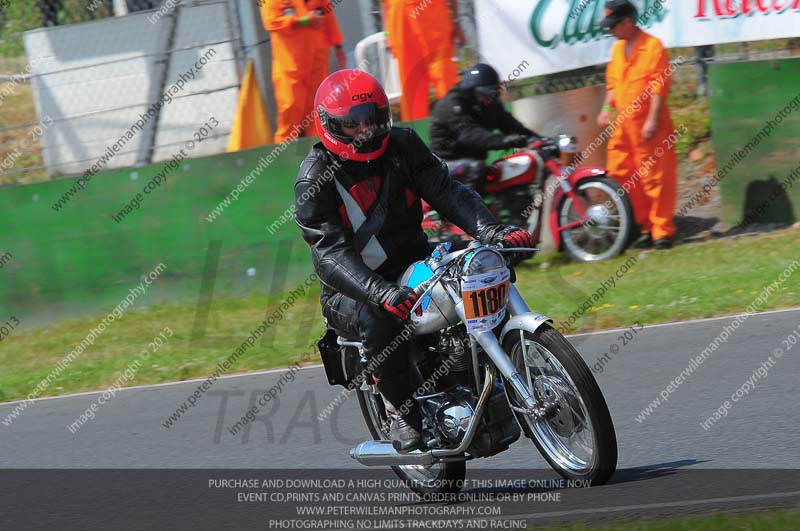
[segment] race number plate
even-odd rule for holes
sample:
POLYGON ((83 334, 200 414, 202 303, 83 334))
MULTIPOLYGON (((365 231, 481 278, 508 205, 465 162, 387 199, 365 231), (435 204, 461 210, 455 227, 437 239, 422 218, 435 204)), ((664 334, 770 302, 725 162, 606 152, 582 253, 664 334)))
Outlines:
POLYGON ((465 321, 468 333, 481 332, 494 329, 504 319, 508 298, 510 273, 508 269, 504 269, 487 273, 464 276, 461 281, 462 298, 464 303, 465 321))

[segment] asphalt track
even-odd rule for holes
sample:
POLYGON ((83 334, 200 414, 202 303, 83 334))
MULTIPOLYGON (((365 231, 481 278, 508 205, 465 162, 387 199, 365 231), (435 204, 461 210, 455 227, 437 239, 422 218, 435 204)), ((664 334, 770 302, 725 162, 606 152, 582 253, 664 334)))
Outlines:
MULTIPOLYGON (((349 449, 368 436, 355 399, 348 400, 323 422, 316 417, 342 390, 328 386, 321 366, 300 370, 255 421, 233 436, 227 431, 256 400, 286 373, 286 369, 220 379, 172 428, 161 424, 198 385, 198 381, 124 389, 98 410, 96 417, 73 434, 67 428, 99 395, 90 393, 38 400, 10 426, 0 425, 0 468, 28 470, 1 470, 0 495, 15 499, 5 515, 33 530, 45 515, 30 508, 51 490, 61 502, 48 515, 57 517, 64 529, 89 527, 93 511, 68 512, 91 498, 91 508, 114 506, 116 511, 97 513, 98 518, 126 517, 126 529, 138 529, 134 522, 150 520, 140 528, 272 528, 267 518, 299 518, 292 504, 237 502, 234 491, 208 488, 207 480, 224 477, 393 478, 389 471, 365 468, 348 457, 349 449), (175 518, 176 503, 183 508, 180 519, 175 518)), ((728 317, 645 327, 628 342, 616 330, 571 337, 590 366, 615 345, 619 347, 596 378, 606 397, 615 425, 619 446, 618 471, 610 485, 589 489, 543 489, 559 493, 559 501, 503 504, 502 518, 523 520, 528 527, 580 520, 590 521, 617 520, 630 517, 800 505, 800 427, 796 421, 800 405, 796 382, 800 373, 800 342, 787 348, 786 338, 800 328, 800 308, 750 316, 643 421, 635 419, 734 318, 728 317), (727 415, 705 430, 701 425, 749 380, 755 387, 725 408, 727 415), (753 377, 758 367, 769 367, 765 375, 753 377)), ((523 438, 501 455, 468 463, 467 480, 502 477, 557 479, 529 441, 523 438)), ((528 494, 543 491, 526 487, 501 488, 473 483, 466 496, 528 494)), ((469 529, 465 515, 449 514, 431 517, 447 520, 455 528, 469 529)), ((461 499, 459 507, 486 506, 486 499, 461 499)), ((0 404, 0 418, 5 418, 15 403, 0 404)))

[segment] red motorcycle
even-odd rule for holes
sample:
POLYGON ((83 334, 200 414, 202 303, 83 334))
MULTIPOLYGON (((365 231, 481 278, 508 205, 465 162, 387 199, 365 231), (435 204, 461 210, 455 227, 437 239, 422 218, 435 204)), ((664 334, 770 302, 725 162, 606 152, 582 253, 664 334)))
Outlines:
MULTIPOLYGON (((632 232, 633 220, 631 203, 622 187, 600 167, 578 167, 576 137, 561 134, 558 139, 538 138, 532 141, 527 148, 518 149, 489 165, 485 181, 479 191, 500 222, 528 228, 536 242, 540 241, 544 201, 550 201, 549 226, 556 248, 567 252, 574 260, 586 262, 603 260, 619 255, 624 249, 632 232), (555 177, 545 189, 549 176, 555 177)), ((427 203, 423 203, 423 228, 431 241, 450 241, 470 238, 464 232, 438 215, 427 203)), ((464 168, 455 163, 449 172, 456 180, 464 168)))

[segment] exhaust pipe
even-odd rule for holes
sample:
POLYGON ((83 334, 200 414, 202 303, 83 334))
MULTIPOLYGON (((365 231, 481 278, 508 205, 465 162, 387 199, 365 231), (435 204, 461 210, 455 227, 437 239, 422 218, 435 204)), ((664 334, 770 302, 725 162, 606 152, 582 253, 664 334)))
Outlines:
POLYGON ((361 443, 350 451, 350 456, 365 466, 389 466, 412 465, 429 466, 433 464, 433 458, 431 454, 427 452, 422 452, 418 450, 404 454, 398 453, 393 447, 391 442, 387 441, 366 441, 361 443))

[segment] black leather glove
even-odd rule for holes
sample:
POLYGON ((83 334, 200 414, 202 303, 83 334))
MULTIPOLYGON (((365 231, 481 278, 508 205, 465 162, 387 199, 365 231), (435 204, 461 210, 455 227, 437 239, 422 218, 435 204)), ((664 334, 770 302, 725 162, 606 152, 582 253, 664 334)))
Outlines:
POLYGON ((408 319, 412 308, 418 299, 418 297, 411 288, 404 286, 391 289, 384 300, 382 305, 382 309, 402 323, 408 319))
POLYGON ((527 146, 529 142, 527 136, 518 134, 512 134, 510 135, 506 135, 503 140, 505 148, 519 148, 527 146))
MULTIPOLYGON (((491 242, 504 248, 523 247, 531 248, 536 246, 531 235, 527 231, 510 225, 505 227, 494 235, 491 242)), ((515 254, 522 260, 533 258, 534 252, 530 251, 522 251, 515 254)))

